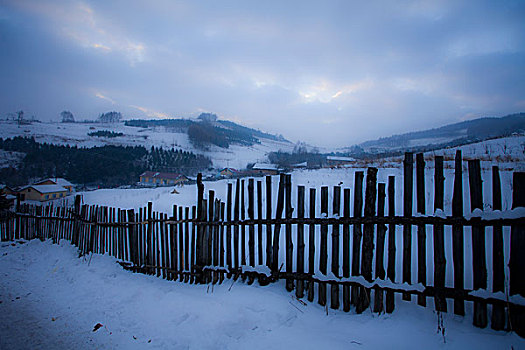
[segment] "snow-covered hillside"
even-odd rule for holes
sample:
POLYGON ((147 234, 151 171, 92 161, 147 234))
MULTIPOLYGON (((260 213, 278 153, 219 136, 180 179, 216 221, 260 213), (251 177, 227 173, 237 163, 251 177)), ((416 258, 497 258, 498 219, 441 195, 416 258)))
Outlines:
POLYGON ((36 141, 65 145, 76 145, 80 147, 90 147, 108 145, 123 145, 136 146, 174 148, 205 155, 211 159, 215 168, 229 167, 238 168, 245 168, 247 163, 260 162, 265 162, 268 152, 281 150, 290 151, 295 147, 292 143, 261 138, 261 143, 250 146, 232 145, 227 149, 211 146, 206 150, 196 149, 190 142, 187 134, 162 127, 141 128, 126 126, 122 123, 62 123, 50 122, 34 123, 26 125, 19 125, 15 122, 2 120, 0 124, 0 137, 7 138, 18 136, 34 137, 36 141), (122 137, 109 138, 88 136, 88 133, 102 130, 124 133, 122 137))

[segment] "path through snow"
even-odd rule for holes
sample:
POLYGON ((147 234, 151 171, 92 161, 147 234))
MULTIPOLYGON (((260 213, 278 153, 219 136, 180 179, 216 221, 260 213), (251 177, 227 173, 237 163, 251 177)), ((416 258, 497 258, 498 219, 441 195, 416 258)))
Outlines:
POLYGON ((196 349, 449 349, 516 349, 525 348, 525 341, 513 334, 471 327, 471 317, 457 318, 449 314, 445 315, 446 345, 437 331, 436 315, 430 310, 397 301, 395 314, 378 316, 367 313, 359 315, 330 310, 327 315, 325 309, 310 302, 305 306, 293 299, 280 284, 262 287, 256 285, 248 286, 239 281, 234 284, 230 281, 214 288, 166 281, 158 278, 124 271, 111 257, 96 255, 91 258, 79 258, 75 248, 65 241, 59 245, 34 240, 23 244, 0 243, 0 349, 196 349), (99 322, 104 326, 93 333, 93 327, 99 322))

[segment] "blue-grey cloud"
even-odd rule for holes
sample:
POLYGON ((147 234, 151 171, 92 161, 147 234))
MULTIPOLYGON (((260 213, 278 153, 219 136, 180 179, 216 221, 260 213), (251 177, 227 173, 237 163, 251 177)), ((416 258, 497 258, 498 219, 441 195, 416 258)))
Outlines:
POLYGON ((525 110, 525 4, 521 1, 452 1, 408 0, 400 2, 306 1, 271 1, 257 2, 235 1, 208 2, 200 1, 118 1, 15 0, 0 2, 0 116, 21 109, 42 119, 57 119, 61 110, 70 109, 79 119, 92 118, 105 110, 119 110, 127 117, 193 116, 203 111, 211 111, 247 125, 282 134, 294 140, 303 140, 322 145, 335 146, 349 145, 363 140, 485 115, 501 115, 525 110))

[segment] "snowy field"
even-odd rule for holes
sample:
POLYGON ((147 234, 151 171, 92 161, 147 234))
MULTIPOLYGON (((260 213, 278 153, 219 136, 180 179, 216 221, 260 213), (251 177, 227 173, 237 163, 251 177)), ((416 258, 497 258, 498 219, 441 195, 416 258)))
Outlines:
POLYGON ((215 168, 231 167, 236 168, 245 168, 247 163, 260 162, 267 162, 266 157, 269 152, 281 150, 291 152, 295 144, 262 138, 260 143, 249 147, 237 145, 231 145, 227 150, 213 145, 206 151, 195 149, 191 143, 186 133, 177 132, 169 128, 161 127, 142 128, 125 126, 123 122, 110 124, 98 123, 61 123, 45 122, 19 126, 16 122, 1 120, 0 125, 0 137, 9 138, 16 136, 34 137, 37 142, 45 142, 55 144, 83 147, 90 147, 108 145, 143 146, 149 149, 153 146, 157 147, 181 149, 205 155, 211 159, 215 168), (90 136, 87 134, 95 131, 105 130, 124 133, 122 137, 109 138, 90 136))
POLYGON ((437 316, 432 311, 397 301, 394 314, 377 316, 369 312, 360 315, 331 310, 312 303, 304 305, 285 292, 282 283, 263 287, 228 281, 214 288, 167 281, 154 277, 125 271, 109 256, 96 255, 79 259, 75 248, 65 241, 58 245, 34 240, 24 244, 0 243, 0 349, 239 349, 521 349, 525 348, 525 341, 516 335, 472 327, 470 318, 444 314, 445 338, 437 330, 437 316), (94 331, 94 326, 100 323, 102 327, 94 331))

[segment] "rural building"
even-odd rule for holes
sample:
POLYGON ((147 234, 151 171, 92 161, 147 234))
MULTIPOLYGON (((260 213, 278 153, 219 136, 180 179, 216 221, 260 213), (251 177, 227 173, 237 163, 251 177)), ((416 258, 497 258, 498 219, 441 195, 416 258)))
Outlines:
POLYGON ((147 171, 140 175, 139 184, 147 186, 164 186, 175 185, 184 183, 188 181, 187 177, 181 174, 173 173, 161 172, 147 171))
POLYGON ((301 162, 303 163, 294 164, 293 163, 292 168, 297 169, 304 169, 308 167, 308 162, 301 162))
POLYGON ((330 167, 345 166, 343 165, 354 164, 356 161, 356 159, 349 157, 331 156, 327 156, 327 165, 330 167))
POLYGON ((278 166, 279 165, 271 164, 256 163, 253 167, 251 173, 255 175, 276 175, 278 174, 280 170, 278 166))
POLYGON ((11 195, 15 196, 17 195, 17 191, 13 190, 13 189, 6 185, 0 185, 0 194, 11 195))
POLYGON ((239 171, 233 168, 225 168, 221 170, 220 170, 219 174, 220 176, 230 178, 238 175, 239 173, 239 171))
POLYGON ((19 192, 21 196, 21 200, 45 201, 57 199, 66 197, 68 192, 64 187, 54 184, 48 184, 44 185, 32 185, 22 188, 19 192))
POLYGON ((62 187, 66 189, 68 194, 70 194, 74 191, 74 187, 72 183, 63 178, 48 178, 35 183, 35 185, 57 185, 62 187))

